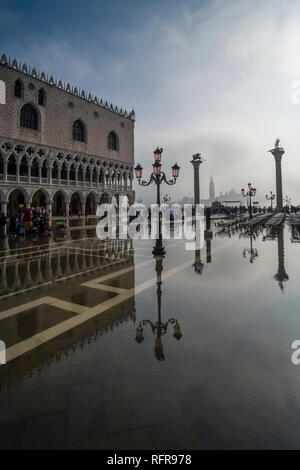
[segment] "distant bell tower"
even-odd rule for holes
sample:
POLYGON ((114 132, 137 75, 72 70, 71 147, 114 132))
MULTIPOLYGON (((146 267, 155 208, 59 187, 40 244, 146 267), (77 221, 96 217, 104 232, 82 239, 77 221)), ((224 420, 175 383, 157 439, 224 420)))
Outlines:
POLYGON ((215 199, 215 187, 214 182, 212 177, 211 177, 209 185, 209 199, 212 201, 216 200, 215 199))

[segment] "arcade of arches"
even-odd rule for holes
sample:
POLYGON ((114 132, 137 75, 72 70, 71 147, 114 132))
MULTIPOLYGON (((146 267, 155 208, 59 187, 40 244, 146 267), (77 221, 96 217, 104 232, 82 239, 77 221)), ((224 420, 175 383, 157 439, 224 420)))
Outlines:
MULTIPOLYGON (((19 209, 23 207, 46 207, 50 212, 52 217, 63 218, 70 218, 91 217, 96 216, 97 205, 104 203, 111 203, 118 207, 120 194, 113 195, 108 192, 104 192, 100 195, 92 191, 86 194, 78 190, 68 195, 64 190, 59 189, 50 195, 45 189, 38 189, 29 196, 24 188, 19 187, 7 192, 6 201, 4 196, 0 191, 1 205, 1 212, 6 213, 8 217, 13 217, 17 215, 19 209)), ((127 196, 129 203, 133 202, 131 194, 122 194, 127 196)))

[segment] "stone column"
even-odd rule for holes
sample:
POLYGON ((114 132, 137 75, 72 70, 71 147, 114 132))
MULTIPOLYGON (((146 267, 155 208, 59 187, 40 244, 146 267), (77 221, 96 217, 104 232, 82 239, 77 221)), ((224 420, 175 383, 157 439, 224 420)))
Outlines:
POLYGON ((28 164, 28 181, 29 185, 31 181, 31 170, 32 164, 30 161, 28 164))
POLYGON ((70 176, 70 167, 71 166, 67 165, 67 186, 69 186, 70 176))
POLYGON ((6 217, 7 215, 7 206, 8 202, 6 201, 2 201, 1 206, 1 211, 6 217))
POLYGON ((42 181, 42 164, 39 164, 38 173, 38 179, 40 185, 42 181))
POLYGON ((65 203, 66 219, 66 225, 69 229, 69 202, 67 202, 65 203))
POLYGON ((85 202, 82 202, 81 205, 81 211, 82 221, 82 225, 85 226, 85 202))
POLYGON ((282 157, 285 152, 283 148, 279 147, 280 142, 278 138, 275 143, 275 145, 274 149, 273 149, 268 152, 271 152, 274 157, 275 161, 276 173, 276 210, 277 212, 281 212, 283 207, 283 197, 282 182, 282 178, 281 163, 282 157))
POLYGON ((4 169, 3 179, 6 183, 7 179, 7 169, 8 163, 6 158, 4 161, 4 166, 3 171, 4 169))
POLYGON ((51 166, 47 166, 47 174, 48 184, 51 185, 52 185, 52 170, 51 166))
MULTIPOLYGON (((1 206, 1 212, 5 215, 3 216, 7 216, 7 201, 2 201, 1 206)), ((4 228, 4 234, 6 237, 7 233, 7 225, 5 225, 4 228)))
POLYGON ((193 166, 194 170, 194 204, 196 208, 196 204, 200 204, 200 188, 199 173, 199 169, 202 162, 203 164, 203 159, 199 153, 194 155, 193 154, 193 159, 191 162, 193 166))
POLYGON ((52 222, 51 217, 52 219, 52 202, 47 202, 46 205, 46 209, 48 213, 49 219, 49 228, 51 228, 52 222))
POLYGON ((19 160, 16 164, 16 182, 19 182, 20 180, 20 164, 19 160))

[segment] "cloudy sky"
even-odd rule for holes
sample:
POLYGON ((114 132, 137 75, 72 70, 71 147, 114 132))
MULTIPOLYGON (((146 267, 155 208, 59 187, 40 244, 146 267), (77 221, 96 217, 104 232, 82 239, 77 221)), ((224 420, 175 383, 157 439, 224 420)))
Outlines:
MULTIPOLYGON (((275 191, 275 164, 268 150, 273 147, 276 137, 280 137, 286 152, 283 158, 284 195, 291 196, 294 202, 300 203, 300 106, 300 92, 300 23, 300 0, 164 0, 71 0, 33 1, 1 0, 0 23, 0 39, 1 51, 97 95, 123 108, 136 111, 135 160, 143 164, 146 176, 150 174, 153 156, 152 151, 158 145, 164 148, 164 164, 167 174, 175 160, 181 167, 181 174, 177 186, 162 188, 162 194, 169 193, 174 200, 193 193, 192 155, 198 152, 203 154, 205 161, 201 168, 201 197, 207 197, 210 175, 214 178, 217 192, 229 190, 233 187, 238 191, 250 181, 258 188, 258 196, 263 197, 271 190, 275 191)), ((154 187, 137 192, 147 201, 154 192, 154 187)))

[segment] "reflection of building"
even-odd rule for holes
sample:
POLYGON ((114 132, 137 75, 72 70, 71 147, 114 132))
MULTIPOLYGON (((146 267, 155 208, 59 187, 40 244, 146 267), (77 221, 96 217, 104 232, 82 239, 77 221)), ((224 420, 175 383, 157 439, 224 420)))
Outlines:
POLYGON ((82 241, 59 243, 53 249, 53 243, 48 249, 46 245, 39 250, 29 245, 16 255, 17 260, 10 261, 14 255, 10 253, 6 261, 2 255, 1 272, 1 310, 0 314, 1 336, 8 349, 16 347, 18 351, 15 358, 0 368, 0 384, 7 387, 13 382, 54 361, 58 361, 80 349, 87 343, 98 341, 100 336, 126 322, 135 320, 135 299, 134 295, 135 279, 135 272, 133 254, 131 250, 131 242, 126 240, 114 240, 107 243, 92 239, 87 239, 82 241), (106 305, 106 300, 111 298, 118 299, 117 290, 133 291, 132 295, 116 303, 113 309, 106 305), (30 290, 30 301, 27 305, 24 296, 12 295, 25 288, 30 290), (106 279, 108 276, 111 280, 107 285, 99 285, 99 276, 106 279), (126 276, 116 279, 121 269, 126 269, 126 276), (65 328, 66 323, 75 320, 75 327, 65 328), (99 310, 99 314, 91 315, 91 306, 99 310), (59 279, 63 285, 63 289, 58 289, 59 279), (38 343, 38 349, 33 343, 38 343), (40 335, 40 340, 35 339, 40 335))
POLYGON ((0 106, 0 172, 1 188, 0 195, 3 212, 13 216, 20 204, 28 207, 32 204, 46 207, 52 210, 52 216, 69 216, 69 213, 95 214, 96 207, 100 200, 110 201, 114 195, 127 194, 129 199, 133 199, 132 182, 133 174, 134 144, 133 137, 135 116, 134 111, 128 113, 76 88, 55 79, 19 63, 8 60, 4 54, 0 60, 0 78, 6 84, 6 104, 0 106))

